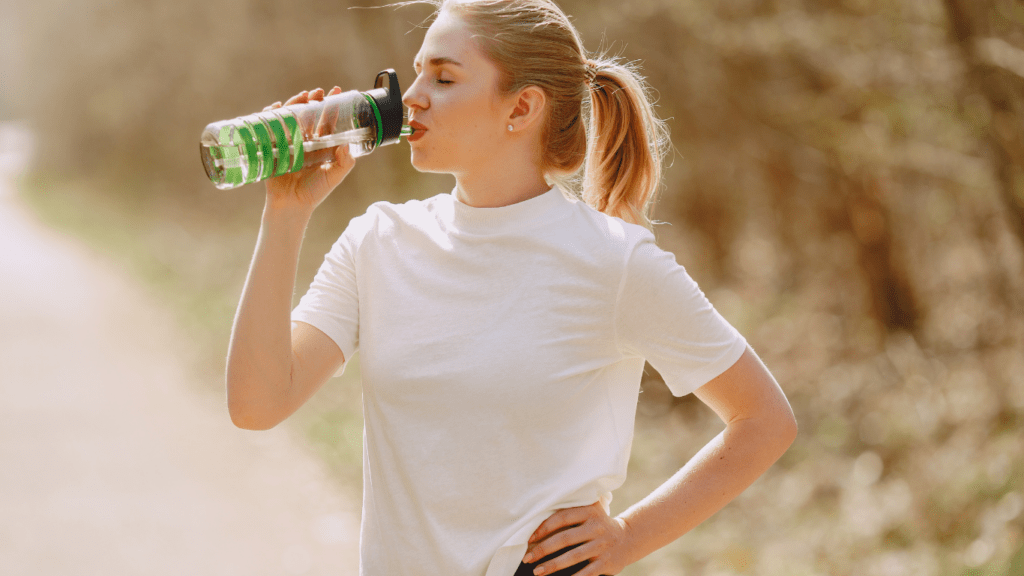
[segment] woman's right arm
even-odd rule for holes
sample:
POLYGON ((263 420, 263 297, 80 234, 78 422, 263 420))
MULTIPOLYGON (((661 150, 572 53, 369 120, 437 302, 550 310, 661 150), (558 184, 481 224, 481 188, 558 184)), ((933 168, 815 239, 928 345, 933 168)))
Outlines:
MULTIPOLYGON (((305 230, 313 211, 345 177, 355 164, 346 146, 339 146, 331 164, 307 167, 296 173, 279 176, 266 181, 266 201, 256 247, 233 324, 227 357, 226 376, 228 409, 233 423, 240 428, 262 430, 271 428, 289 416, 314 394, 344 361, 343 353, 329 336, 308 324, 297 322, 293 326, 290 317, 299 253, 305 230)), ((304 92, 288 100, 287 104, 323 99, 324 91, 318 88, 312 92, 304 92)), ((329 94, 341 93, 336 86, 329 94)), ((266 109, 280 107, 280 101, 266 109)), ((322 124, 317 130, 326 129, 322 124)))

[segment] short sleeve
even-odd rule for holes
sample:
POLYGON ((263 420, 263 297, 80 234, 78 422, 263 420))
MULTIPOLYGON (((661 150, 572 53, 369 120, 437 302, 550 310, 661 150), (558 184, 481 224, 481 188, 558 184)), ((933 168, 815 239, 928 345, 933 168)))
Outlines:
POLYGON ((674 396, 685 396, 731 367, 748 347, 745 338, 718 313, 683 267, 677 263, 673 254, 663 250, 655 244, 653 233, 646 231, 628 255, 617 301, 615 319, 618 344, 622 352, 643 357, 661 374, 674 396))
POLYGON ((358 348, 359 308, 355 255, 361 239, 365 236, 367 216, 363 215, 352 219, 346 229, 326 255, 308 290, 291 313, 291 320, 305 322, 319 329, 332 339, 342 351, 345 360, 334 376, 340 376, 351 358, 358 348))

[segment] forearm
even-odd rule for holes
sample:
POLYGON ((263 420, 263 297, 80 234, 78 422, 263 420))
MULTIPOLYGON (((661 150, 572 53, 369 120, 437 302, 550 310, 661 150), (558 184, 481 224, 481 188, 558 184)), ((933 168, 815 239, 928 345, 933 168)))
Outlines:
POLYGON ((272 415, 285 401, 291 380, 292 355, 290 314, 299 254, 309 215, 302 211, 274 209, 269 202, 264 211, 254 255, 236 313, 229 345, 226 374, 229 413, 237 425, 247 428, 263 428, 268 415, 272 415))
POLYGON ((760 477, 788 448, 795 434, 785 423, 773 424, 748 419, 732 422, 691 459, 686 465, 655 491, 619 516, 629 528, 633 562, 674 541, 717 512, 760 477))

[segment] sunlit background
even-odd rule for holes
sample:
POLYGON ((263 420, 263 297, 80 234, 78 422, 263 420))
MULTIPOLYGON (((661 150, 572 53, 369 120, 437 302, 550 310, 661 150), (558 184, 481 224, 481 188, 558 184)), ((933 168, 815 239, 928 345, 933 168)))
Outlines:
MULTIPOLYGON (((603 47, 641 65, 672 131, 673 151, 656 215, 659 245, 673 252, 718 308, 750 341, 787 392, 800 426, 800 436, 786 455, 749 490, 704 525, 623 573, 629 575, 1024 575, 1024 350, 1024 4, 1010 0, 562 0, 590 51, 603 47)), ((208 122, 240 116, 315 87, 369 90, 378 71, 394 67, 403 90, 410 82, 429 7, 348 9, 371 2, 250 0, 4 2, 0 27, 0 120, 34 138, 32 164, 18 182, 22 197, 46 222, 102 249, 154 291, 195 339, 210 390, 219 393, 230 324, 255 243, 263 200, 262 183, 220 192, 206 179, 198 154, 198 136, 208 122)), ((649 365, 641 398, 630 478, 611 506, 617 513, 656 488, 723 427, 712 412, 691 396, 674 399, 649 365)), ((315 214, 303 247, 295 298, 302 296, 324 254, 350 220, 377 199, 398 202, 451 191, 451 176, 415 172, 404 141, 359 159, 356 168, 315 214)), ((329 464, 338 483, 358 495, 361 440, 358 355, 341 378, 334 380, 290 421, 329 464)))

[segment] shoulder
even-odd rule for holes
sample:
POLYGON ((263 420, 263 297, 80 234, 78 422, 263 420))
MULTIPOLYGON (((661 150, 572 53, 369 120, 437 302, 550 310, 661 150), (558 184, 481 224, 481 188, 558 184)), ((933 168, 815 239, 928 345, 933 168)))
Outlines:
POLYGON ((450 201, 450 194, 440 194, 426 199, 414 199, 401 203, 394 203, 387 201, 377 201, 370 205, 363 217, 367 223, 371 223, 376 231, 385 233, 403 227, 420 227, 428 223, 437 221, 450 201))
POLYGON ((624 221, 620 218, 606 214, 597 210, 580 200, 572 199, 573 233, 578 235, 581 241, 597 246, 604 246, 616 254, 624 258, 628 257, 638 246, 645 244, 655 244, 654 234, 645 227, 624 221))
POLYGON ((394 203, 387 201, 377 201, 368 206, 364 214, 351 219, 343 235, 357 242, 369 236, 389 236, 398 233, 401 229, 411 227, 422 227, 432 222, 436 222, 444 208, 447 194, 440 194, 427 199, 414 199, 401 203, 394 203))

